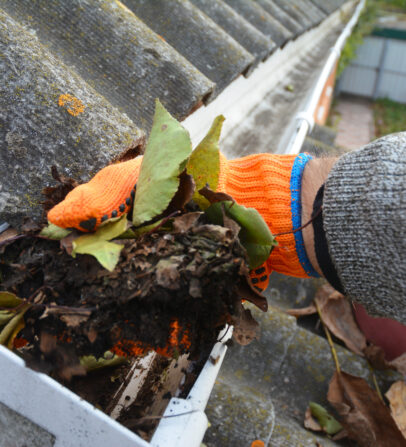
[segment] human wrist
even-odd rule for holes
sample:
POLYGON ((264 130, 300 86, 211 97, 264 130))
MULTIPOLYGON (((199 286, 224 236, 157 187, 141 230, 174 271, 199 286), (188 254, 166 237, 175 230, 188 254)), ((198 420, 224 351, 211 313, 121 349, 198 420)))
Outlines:
MULTIPOLYGON (((313 210, 314 201, 318 191, 325 182, 329 173, 337 160, 337 158, 320 158, 310 160, 305 167, 302 179, 301 190, 302 214, 302 223, 305 224, 310 221, 313 210)), ((312 225, 308 225, 302 229, 302 235, 307 256, 314 269, 322 276, 324 276, 322 271, 317 261, 314 243, 314 230, 312 225)))

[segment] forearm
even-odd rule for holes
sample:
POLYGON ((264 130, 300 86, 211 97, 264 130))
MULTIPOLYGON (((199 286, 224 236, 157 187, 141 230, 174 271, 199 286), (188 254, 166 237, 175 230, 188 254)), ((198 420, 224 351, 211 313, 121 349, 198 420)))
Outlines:
POLYGON ((302 220, 305 224, 310 218, 315 195, 324 182, 324 195, 321 200, 322 210, 320 217, 321 223, 316 230, 316 242, 320 242, 320 232, 325 241, 323 254, 327 252, 327 256, 320 256, 320 244, 317 244, 317 254, 315 248, 314 224, 302 229, 307 254, 315 269, 320 273, 326 272, 325 259, 330 265, 330 273, 324 275, 333 283, 329 274, 333 272, 341 289, 352 299, 361 303, 373 314, 395 318, 402 322, 406 322, 406 234, 406 132, 388 136, 373 142, 361 149, 347 154, 339 159, 323 159, 310 161, 305 170, 302 185, 302 220))

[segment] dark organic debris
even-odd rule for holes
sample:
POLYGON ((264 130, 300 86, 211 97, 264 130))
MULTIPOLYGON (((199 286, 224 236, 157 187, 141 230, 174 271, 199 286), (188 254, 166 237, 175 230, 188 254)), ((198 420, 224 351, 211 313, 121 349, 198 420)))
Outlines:
POLYGON ((101 356, 114 347, 116 353, 127 356, 143 354, 152 347, 164 350, 172 357, 189 351, 192 356, 198 356, 202 349, 213 344, 220 329, 227 323, 236 323, 236 332, 242 334, 243 345, 256 336, 256 324, 241 307, 240 296, 252 301, 262 309, 266 309, 266 300, 250 288, 245 252, 231 229, 203 223, 196 212, 189 218, 185 215, 178 219, 175 232, 163 234, 147 234, 135 240, 121 241, 124 245, 119 262, 113 272, 105 271, 93 256, 83 255, 73 258, 60 248, 59 242, 28 236, 7 246, 4 256, 5 262, 1 267, 3 278, 1 289, 11 291, 21 298, 37 297, 36 291, 41 289, 41 300, 33 303, 24 316, 25 326, 18 336, 27 341, 30 347, 25 356, 33 366, 49 372, 55 370, 65 379, 84 372, 79 366, 78 357, 85 355, 101 356), (17 275, 12 266, 17 264, 23 267, 17 275), (176 337, 176 343, 167 348, 170 338, 176 337))

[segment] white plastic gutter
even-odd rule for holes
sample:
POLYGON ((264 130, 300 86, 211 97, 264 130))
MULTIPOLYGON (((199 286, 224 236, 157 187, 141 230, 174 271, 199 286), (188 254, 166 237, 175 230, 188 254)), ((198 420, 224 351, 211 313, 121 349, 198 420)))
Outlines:
POLYGON ((347 39, 350 35, 365 5, 366 0, 361 0, 356 8, 352 17, 345 27, 335 44, 331 49, 329 56, 309 97, 303 110, 296 116, 297 126, 286 147, 285 154, 299 154, 306 137, 312 130, 314 126, 314 117, 315 111, 326 83, 336 62, 339 58, 342 50, 347 39))

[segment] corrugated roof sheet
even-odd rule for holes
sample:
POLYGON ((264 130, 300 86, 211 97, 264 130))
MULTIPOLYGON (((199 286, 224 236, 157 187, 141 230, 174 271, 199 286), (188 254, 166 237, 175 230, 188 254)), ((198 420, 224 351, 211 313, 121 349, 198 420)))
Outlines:
POLYGON ((226 3, 258 29, 266 36, 274 41, 277 45, 279 47, 283 46, 287 41, 293 37, 292 33, 287 29, 276 19, 265 11, 257 2, 248 2, 244 0, 225 0, 226 3))
POLYGON ((241 46, 220 27, 191 3, 186 0, 153 0, 123 0, 123 3, 145 23, 195 66, 203 74, 216 83, 216 94, 220 93, 226 86, 247 69, 253 63, 255 58, 241 46))
POLYGON ((179 119, 185 118, 195 109, 211 100, 241 74, 248 76, 253 67, 278 48, 320 22, 329 13, 342 4, 342 0, 303 0, 156 0, 152 1, 140 0, 0 0, 1 23, 0 136, 0 174, 4 178, 0 187, 0 219, 17 224, 22 215, 38 216, 42 188, 50 179, 49 171, 52 164, 73 176, 84 180, 110 160, 133 140, 149 132, 156 97, 179 119), (65 95, 65 106, 58 106, 61 95, 65 95), (69 110, 75 108, 75 117, 69 110))
POLYGON ((220 0, 192 0, 190 1, 208 16, 222 28, 232 37, 252 54, 256 57, 256 61, 259 62, 264 59, 276 48, 276 44, 272 40, 268 38, 232 8, 220 0))

